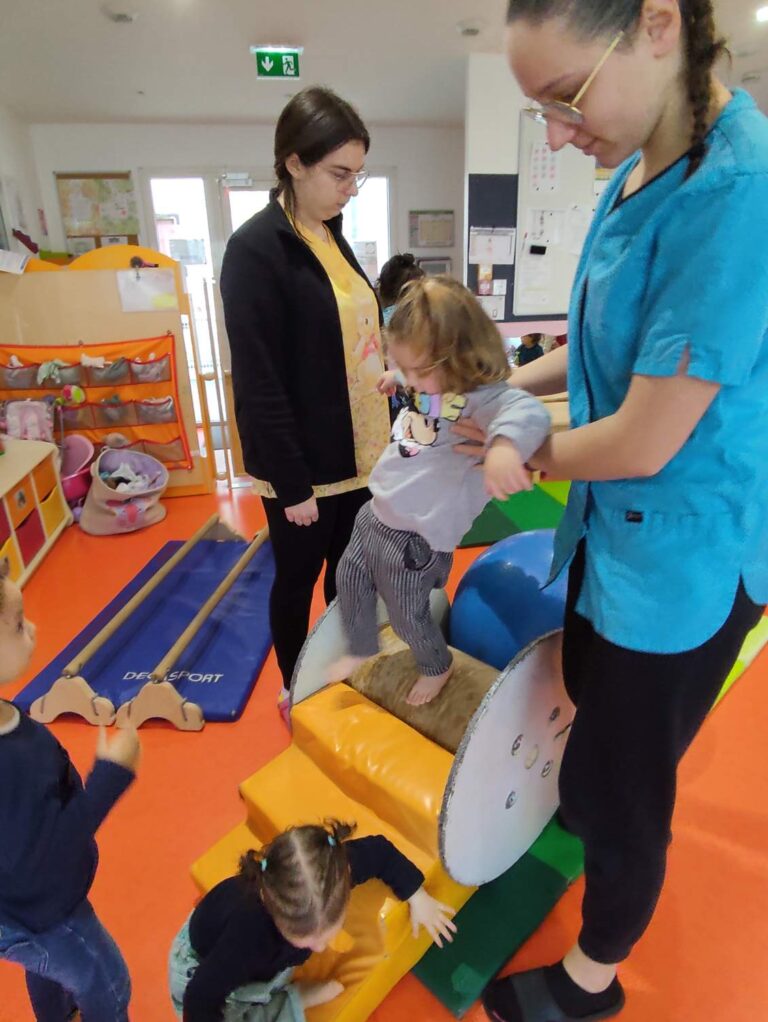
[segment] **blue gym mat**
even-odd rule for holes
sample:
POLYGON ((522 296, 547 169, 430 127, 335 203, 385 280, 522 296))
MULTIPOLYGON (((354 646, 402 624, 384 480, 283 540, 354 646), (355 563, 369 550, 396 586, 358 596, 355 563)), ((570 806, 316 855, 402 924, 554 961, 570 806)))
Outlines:
MULTIPOLYGON (((274 559, 270 542, 264 542, 240 577, 212 613, 168 677, 183 696, 201 707, 206 721, 230 722, 240 717, 272 644, 268 613, 269 595, 274 577, 274 559)), ((248 546, 244 541, 219 542, 204 540, 198 542, 180 563, 85 666, 82 674, 97 694, 109 698, 116 708, 136 695, 152 671, 248 546)), ((35 699, 47 693, 66 665, 184 543, 176 541, 167 543, 144 568, 95 619, 17 696, 15 701, 27 711, 35 699)))

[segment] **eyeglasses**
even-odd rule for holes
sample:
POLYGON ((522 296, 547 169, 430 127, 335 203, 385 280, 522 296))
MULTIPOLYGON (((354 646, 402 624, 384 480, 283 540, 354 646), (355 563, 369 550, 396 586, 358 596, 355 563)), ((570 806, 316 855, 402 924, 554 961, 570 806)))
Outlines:
POLYGON ((353 185, 359 190, 369 178, 369 172, 365 170, 356 173, 351 171, 334 168, 322 167, 336 182, 342 188, 347 189, 353 185))
POLYGON ((522 111, 527 115, 532 118, 538 123, 546 125, 550 120, 573 126, 578 126, 584 123, 584 115, 578 106, 581 101, 603 66, 622 40, 625 34, 622 30, 614 39, 584 84, 570 103, 563 101, 554 101, 543 103, 534 103, 522 111))

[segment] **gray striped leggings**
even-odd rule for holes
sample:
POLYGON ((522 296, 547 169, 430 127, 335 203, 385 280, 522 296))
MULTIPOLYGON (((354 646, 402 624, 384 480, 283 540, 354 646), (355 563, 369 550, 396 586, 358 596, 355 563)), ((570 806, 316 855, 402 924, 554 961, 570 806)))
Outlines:
POLYGON ((386 605, 393 631, 411 648, 422 674, 435 677, 448 670, 453 661, 444 637, 431 617, 429 599, 432 589, 445 586, 453 559, 453 553, 433 551, 424 538, 415 533, 391 529, 378 520, 367 502, 358 513, 350 542, 339 563, 336 579, 342 619, 349 643, 349 654, 369 658, 379 650, 376 608, 378 594, 386 605))

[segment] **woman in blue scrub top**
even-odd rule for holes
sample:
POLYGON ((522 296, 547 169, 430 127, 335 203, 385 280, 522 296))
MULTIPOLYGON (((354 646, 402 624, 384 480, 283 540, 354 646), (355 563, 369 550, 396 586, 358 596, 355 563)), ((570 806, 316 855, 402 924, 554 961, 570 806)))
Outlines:
POLYGON ((556 540, 555 573, 570 565, 563 654, 566 685, 577 709, 559 780, 565 825, 585 841, 586 885, 579 941, 560 964, 493 982, 483 998, 488 1015, 500 1022, 566 1022, 613 1017, 625 1004, 616 966, 626 959, 652 917, 663 882, 674 803, 678 762, 708 714, 749 630, 757 623, 768 598, 768 199, 768 123, 745 92, 727 90, 711 71, 722 50, 708 0, 510 0, 507 36, 510 65, 525 94, 536 101, 531 113, 546 124, 552 150, 571 144, 618 170, 602 198, 581 259, 570 308, 569 343, 515 373, 514 384, 540 396, 569 389, 573 430, 552 436, 531 462, 553 478, 573 480, 568 507, 556 540))

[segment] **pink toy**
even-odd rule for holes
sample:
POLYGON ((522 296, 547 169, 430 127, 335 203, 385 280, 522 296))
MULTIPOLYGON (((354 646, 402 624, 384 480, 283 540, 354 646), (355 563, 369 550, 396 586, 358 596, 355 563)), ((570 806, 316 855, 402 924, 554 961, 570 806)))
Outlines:
POLYGON ((65 497, 70 506, 74 506, 86 496, 91 483, 90 464, 94 455, 94 446, 87 438, 77 434, 71 434, 63 440, 61 473, 62 479, 62 485, 65 497))

